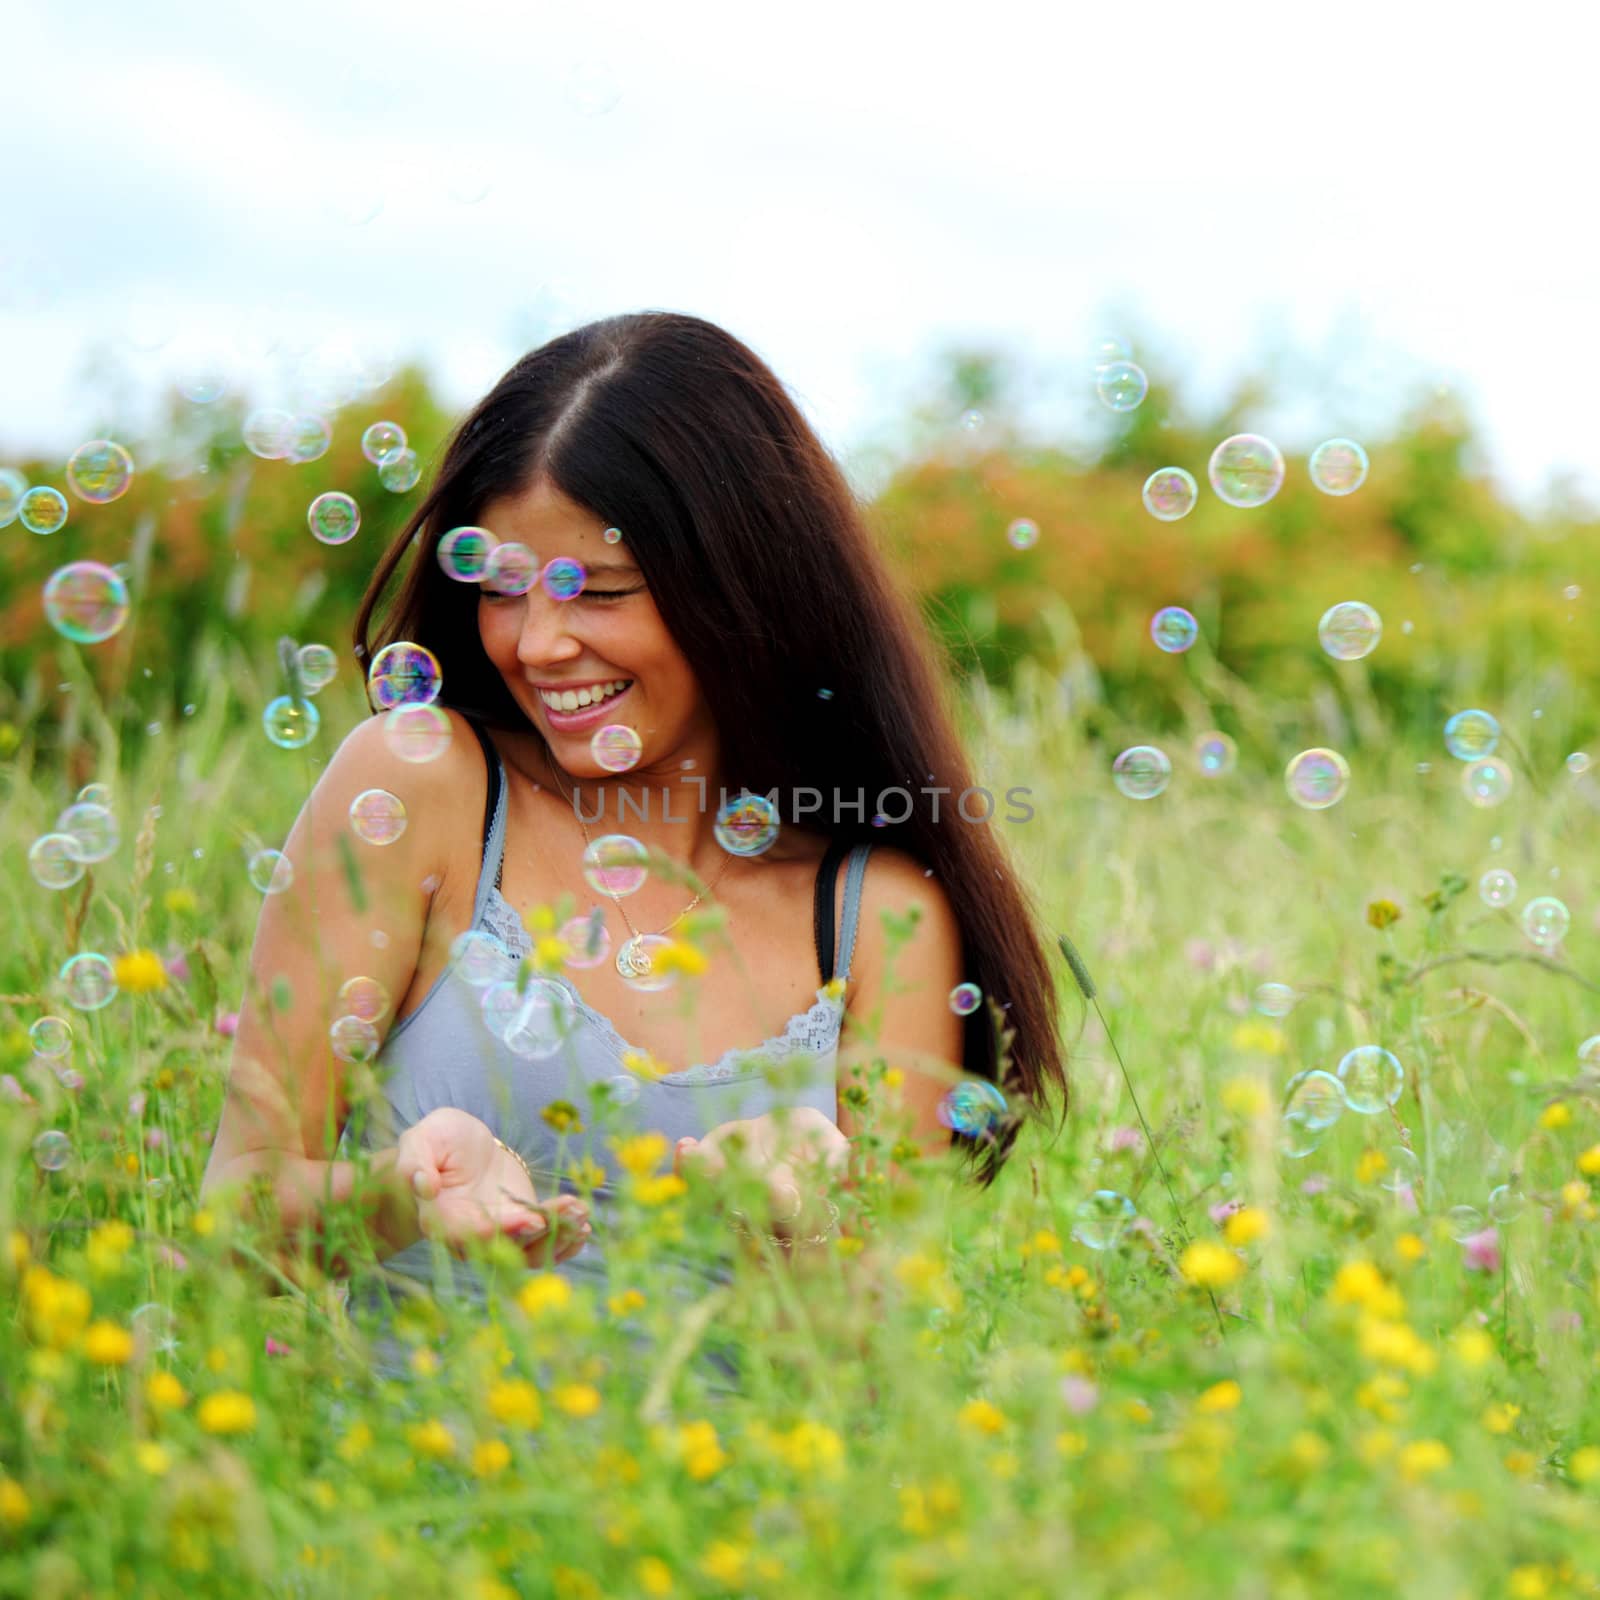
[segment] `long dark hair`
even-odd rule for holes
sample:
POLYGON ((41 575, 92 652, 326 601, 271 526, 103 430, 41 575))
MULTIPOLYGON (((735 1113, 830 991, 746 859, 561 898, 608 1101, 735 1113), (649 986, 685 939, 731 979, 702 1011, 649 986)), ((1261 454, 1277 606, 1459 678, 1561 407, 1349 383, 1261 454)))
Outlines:
POLYGON ((993 1183, 1028 1115, 1043 1116, 1055 1090, 1065 1119, 1069 1091, 1057 1029, 1055 987, 1034 911, 992 827, 957 815, 957 797, 973 786, 943 679, 914 606, 881 557, 846 478, 769 367, 747 346, 713 323, 685 314, 646 312, 608 317, 559 336, 518 361, 455 430, 428 494, 377 566, 354 625, 360 658, 399 638, 424 644, 440 659, 447 703, 503 727, 535 732, 480 646, 476 586, 449 580, 436 561, 436 544, 450 528, 476 523, 484 507, 544 480, 624 534, 666 625, 695 674, 718 731, 728 792, 865 794, 865 814, 830 826, 834 837, 890 843, 922 862, 944 887, 963 934, 963 974, 987 1000, 964 1021, 964 1070, 1001 1087, 1008 1107, 990 1133, 951 1141, 968 1149, 980 1187, 993 1183), (928 800, 917 801, 908 820, 875 828, 867 819, 885 791, 945 786, 936 823, 928 800), (381 621, 373 618, 408 552, 412 558, 381 621))

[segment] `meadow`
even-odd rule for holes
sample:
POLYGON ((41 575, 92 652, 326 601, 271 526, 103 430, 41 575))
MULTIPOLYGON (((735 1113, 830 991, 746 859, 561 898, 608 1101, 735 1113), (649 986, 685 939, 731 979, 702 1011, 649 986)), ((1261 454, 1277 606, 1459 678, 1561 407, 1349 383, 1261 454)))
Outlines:
POLYGON ((303 502, 346 473, 364 421, 394 413, 436 440, 442 420, 402 385, 336 423, 335 454, 302 468, 251 460, 220 423, 180 470, 139 477, 126 505, 75 508, 61 551, 126 540, 134 614, 113 640, 79 647, 41 625, 36 598, 53 542, 9 528, 0 737, 0 1244, 0 1592, 50 1600, 95 1595, 559 1596, 1266 1596, 1549 1597, 1600 1593, 1600 1400, 1595 1399, 1600 1142, 1600 784, 1583 753, 1597 726, 1588 595, 1600 592, 1592 527, 1528 526, 1476 484, 1435 420, 1371 445, 1372 482, 1340 503, 1293 482, 1275 510, 1201 506, 1190 545, 1139 513, 1139 483, 1177 441, 1123 437, 1090 465, 1015 450, 908 466, 874 509, 941 632, 979 781, 1032 788, 1033 818, 1001 826, 1056 950, 1073 1099, 1062 1128, 1030 1126, 992 1190, 895 1149, 894 1073, 878 1062, 863 1092, 865 1181, 841 1199, 842 1236, 794 1261, 765 1248, 738 1252, 735 1282, 689 1307, 653 1291, 652 1260, 663 1244, 727 1236, 706 1195, 672 1182, 664 1141, 633 1140, 609 1297, 602 1302, 491 1249, 477 1258, 499 1288, 487 1317, 426 1298, 405 1311, 411 1380, 377 1379, 338 1280, 273 1250, 258 1223, 199 1202, 260 895, 247 862, 282 840, 321 763, 368 709, 339 619, 396 506, 337 550, 307 540, 303 502), (262 737, 283 634, 341 652, 316 741, 295 752, 262 737), (121 843, 64 890, 35 882, 26 853, 88 782, 107 784, 121 843), (1371 1045, 1391 1051, 1403 1075, 1394 1103, 1291 1102, 1289 1081, 1371 1045), (1445 716, 1476 705, 1499 718, 1509 791, 1475 804, 1442 737, 1445 716), (1335 661, 1317 646, 1319 612, 1347 598, 1377 605, 1386 633, 1369 658, 1335 661), (1283 776, 1292 755, 1322 745, 1346 755, 1349 792, 1320 811, 1295 804, 1283 776), (70 1005, 59 971, 80 950, 113 958, 120 990, 101 1010, 70 1005), (1141 801, 1111 781, 1117 752, 1144 741, 1168 751, 1171 783, 1141 801), (1201 617, 1202 637, 1180 656, 1149 645, 1150 612, 1181 600, 1201 617), (720 1392, 697 1358, 713 1331, 745 1352, 742 1393, 720 1392), (1213 729, 1235 739, 1237 762, 1207 775, 1193 745, 1213 729), (1570 913, 1558 935, 1523 914, 1541 896, 1570 913), (1010 520, 1038 520, 1033 551, 1006 544, 1010 520))

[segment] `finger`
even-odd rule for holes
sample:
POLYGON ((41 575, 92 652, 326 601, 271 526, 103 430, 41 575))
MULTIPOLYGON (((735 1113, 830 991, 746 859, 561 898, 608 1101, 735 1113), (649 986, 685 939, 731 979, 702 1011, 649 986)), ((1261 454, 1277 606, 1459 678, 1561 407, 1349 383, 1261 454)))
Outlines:
POLYGON ((420 1199, 429 1200, 436 1198, 440 1189, 439 1173, 430 1164, 420 1163, 411 1174, 411 1185, 413 1193, 420 1199))
POLYGON ((689 1152, 696 1147, 697 1141, 688 1135, 677 1141, 674 1152, 674 1174, 679 1177, 683 1176, 686 1158, 689 1152))

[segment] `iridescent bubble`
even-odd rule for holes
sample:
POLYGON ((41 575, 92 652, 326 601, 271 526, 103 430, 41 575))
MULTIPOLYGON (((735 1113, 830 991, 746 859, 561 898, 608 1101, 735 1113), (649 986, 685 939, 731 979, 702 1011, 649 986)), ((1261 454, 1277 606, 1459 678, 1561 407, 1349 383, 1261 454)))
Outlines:
POLYGON ((271 408, 261 408, 250 413, 243 425, 244 442, 251 453, 262 459, 274 460, 287 458, 293 448, 296 435, 295 418, 285 411, 271 408))
POLYGON ((1575 776, 1581 776, 1590 770, 1592 763, 1590 756, 1585 752, 1571 752, 1565 759, 1565 768, 1575 776))
POLYGON ((1094 369, 1098 372, 1114 362, 1131 360, 1133 353, 1130 345, 1117 336, 1108 336, 1098 340, 1094 360, 1094 369))
POLYGON ((524 545, 514 542, 505 542, 498 545, 487 555, 482 572, 482 585, 493 592, 511 596, 525 595, 538 580, 541 571, 536 555, 524 545))
POLYGON ((22 500, 29 487, 26 478, 14 469, 4 468, 0 470, 0 529, 16 520, 20 512, 22 500))
POLYGON ((1171 773, 1170 759, 1159 748, 1148 746, 1135 746, 1122 751, 1113 763, 1113 780, 1120 793, 1137 800, 1147 800, 1158 796, 1166 789, 1171 773))
POLYGON ((1577 1058, 1580 1066, 1589 1071, 1600 1071, 1600 1034, 1594 1034, 1582 1041, 1577 1050, 1577 1058))
POLYGON ((392 844, 403 835, 408 821, 406 809, 402 799, 381 787, 361 791, 352 801, 349 808, 349 818, 352 831, 365 842, 380 846, 392 844))
POLYGON ((656 958, 673 943, 672 938, 661 935, 644 935, 628 940, 619 952, 619 962, 627 952, 629 967, 622 974, 624 983, 630 988, 643 992, 659 992, 673 986, 677 980, 677 973, 670 968, 656 966, 656 958))
POLYGON ((48 1014, 35 1020, 29 1028, 30 1044, 37 1055, 49 1059, 59 1058, 70 1050, 73 1036, 71 1025, 65 1019, 48 1014))
POLYGON ((1338 1122, 1346 1108, 1346 1099, 1343 1085, 1337 1077, 1321 1069, 1312 1069, 1295 1074, 1286 1085, 1284 1097, 1284 1114, 1295 1113, 1307 1129, 1320 1134, 1338 1122))
POLYGON ((1390 1051, 1375 1045, 1358 1046, 1345 1054, 1339 1064, 1337 1072, 1349 1108, 1363 1114, 1379 1113, 1398 1102, 1404 1086, 1404 1071, 1399 1061, 1390 1051))
POLYGON ((1370 654, 1380 641, 1382 633, 1382 621, 1375 609, 1363 602, 1345 601, 1330 607, 1319 620, 1318 635, 1324 651, 1336 660, 1354 660, 1363 658, 1370 654))
POLYGON ((1142 497, 1146 509, 1159 520, 1176 521, 1187 515, 1193 510, 1198 498, 1198 485, 1192 474, 1181 468, 1169 467, 1160 469, 1150 475, 1143 486, 1142 497))
POLYGON ((610 935, 605 925, 602 908, 597 907, 588 916, 572 918, 560 927, 557 937, 566 945, 568 953, 563 959, 563 964, 577 970, 585 970, 600 965, 609 953, 611 941, 610 935))
POLYGON ((93 782, 82 787, 75 797, 76 803, 93 804, 109 807, 112 799, 112 791, 108 784, 93 782))
POLYGON ((1541 896, 1529 901, 1523 909, 1521 920, 1526 935, 1537 945, 1547 949, 1560 944, 1570 927, 1570 913, 1564 902, 1554 896, 1541 896))
POLYGON ((368 1061, 377 1054, 381 1042, 376 1027, 363 1017, 351 1014, 336 1019, 329 1029, 330 1045, 335 1056, 346 1062, 357 1063, 368 1061))
POLYGON ((79 447, 69 459, 66 474, 69 486, 82 501, 97 505, 110 503, 121 497, 130 486, 134 471, 134 463, 130 453, 121 445, 109 440, 93 440, 79 447))
POLYGON ((1138 1213, 1133 1201, 1117 1191, 1101 1188, 1083 1200, 1076 1209, 1071 1237, 1088 1248, 1100 1251, 1115 1248, 1138 1213))
POLYGON ((648 874, 648 851, 638 839, 626 835, 610 834, 592 841, 582 855, 582 869, 586 881, 595 892, 618 895, 632 894, 642 886, 648 874))
POLYGON ((1020 517, 1009 524, 1006 535, 1009 544, 1015 549, 1021 551, 1032 548, 1037 542, 1039 533, 1038 525, 1030 519, 1020 517))
POLYGON ((1239 434, 1224 440, 1213 452, 1208 464, 1208 476, 1215 493, 1227 504, 1240 508, 1255 508, 1267 503, 1277 494, 1284 480, 1285 466, 1283 455, 1270 440, 1254 434, 1239 434))
POLYGON ((178 381, 179 392, 186 401, 196 405, 210 405, 221 399, 228 391, 228 378, 220 369, 195 367, 181 375, 178 381))
POLYGON ((623 537, 622 531, 618 527, 613 526, 605 529, 602 534, 603 541, 613 545, 620 542, 623 537))
POLYGON ((1360 444, 1344 439, 1331 439, 1318 444, 1310 457, 1309 470, 1313 484, 1323 493, 1333 496, 1348 495, 1362 486, 1368 474, 1368 457, 1360 444))
POLYGON ((368 696, 376 709, 387 710, 402 704, 430 704, 437 700, 442 688, 442 672, 437 658, 425 647, 406 641, 397 641, 386 646, 372 659, 368 674, 368 696))
POLYGON ((1134 410, 1142 403, 1148 391, 1148 379, 1142 368, 1132 361, 1120 360, 1111 362, 1097 370, 1096 377, 1097 392, 1103 404, 1114 412, 1125 413, 1134 410))
POLYGON ((484 528, 468 525, 452 529, 443 536, 437 548, 437 559, 442 570, 452 579, 459 582, 476 582, 483 577, 488 558, 496 543, 494 536, 484 528))
POLYGON ((408 703, 396 706, 385 715, 382 732, 386 746, 398 759, 414 764, 423 764, 439 758, 449 749, 452 739, 452 729, 448 714, 437 705, 408 703))
POLYGON ((621 772, 629 770, 637 764, 642 754, 642 742, 637 732, 630 726, 621 724, 609 724, 595 731, 590 744, 591 754, 598 765, 609 772, 621 772))
POLYGON ((119 846, 120 832, 114 815, 106 806, 93 802, 78 801, 64 810, 57 820, 56 831, 71 837, 75 844, 78 858, 85 863, 96 863, 109 858, 119 846))
POLYGON ((76 643, 97 643, 113 636, 125 625, 129 614, 128 590, 122 578, 110 568, 94 561, 77 561, 57 569, 47 581, 43 594, 44 611, 53 628, 62 636, 76 643))
POLYGON ((338 663, 337 654, 329 647, 319 643, 302 645, 297 653, 298 667, 302 686, 307 694, 315 694, 328 685, 336 675, 338 663))
POLYGON ((331 446, 332 431, 329 422, 323 417, 314 413, 305 413, 295 416, 293 438, 287 459, 296 464, 307 464, 326 455, 331 446))
POLYGON ((85 866, 77 851, 76 841, 69 834, 53 832, 41 836, 34 841, 28 852, 28 863, 31 876, 44 888, 57 891, 69 888, 84 877, 85 866))
POLYGON ((604 1080, 605 1099, 612 1105, 625 1106, 635 1103, 639 1098, 640 1086, 638 1079, 631 1074, 623 1073, 604 1080))
POLYGON ((61 492, 49 486, 37 486, 27 490, 21 498, 17 517, 23 527, 34 534, 45 536, 55 534, 68 520, 68 502, 61 492))
POLYGON ((273 894, 285 892, 293 883, 294 875, 293 864, 285 854, 275 849, 262 849, 251 856, 248 863, 248 876, 253 887, 263 894, 273 894))
POLYGON ((1277 982, 1267 982, 1258 986, 1254 995, 1255 1010, 1266 1016, 1276 1018, 1286 1016, 1294 1007, 1297 996, 1291 986, 1277 982))
POLYGON ((362 434, 361 443, 362 453, 368 461, 375 465, 379 465, 390 456, 407 448, 408 441, 405 432, 398 424, 387 421, 378 421, 370 425, 362 434))
POLYGON ((713 831, 718 843, 730 854, 743 857, 752 857, 764 853, 776 842, 781 827, 777 805, 766 795, 740 794, 719 807, 713 831))
POLYGON ((1526 1208, 1526 1196, 1513 1184, 1500 1184, 1491 1190, 1488 1197, 1488 1210, 1491 1220, 1497 1224, 1506 1224, 1516 1219, 1526 1208))
POLYGON ((1298 753, 1286 767, 1286 785, 1290 798, 1305 809, 1324 809, 1340 802, 1347 791, 1349 779, 1349 765, 1338 752, 1322 748, 1315 748, 1298 753))
POLYGON ((972 1078, 958 1083, 943 1096, 936 1107, 936 1115, 943 1126, 967 1137, 980 1138, 990 1133, 1007 1109, 1006 1097, 997 1086, 988 1080, 972 1078))
POLYGON ((1466 797, 1477 807, 1486 808, 1501 804, 1509 795, 1514 783, 1514 773, 1508 764, 1498 756, 1470 762, 1462 769, 1461 780, 1466 797))
POLYGON ((1499 909, 1510 905, 1515 898, 1518 886, 1514 874, 1504 869, 1491 869, 1484 873, 1479 883, 1479 896, 1487 906, 1499 909))
POLYGON ((1484 1232, 1488 1225, 1483 1215, 1477 1208, 1465 1204, 1450 1208, 1446 1215, 1447 1227, 1454 1242, 1462 1243, 1484 1232))
POLYGON ((1412 1150, 1402 1144, 1390 1148, 1387 1154, 1387 1163, 1381 1185, 1385 1189, 1395 1194, 1412 1193, 1422 1185, 1422 1170, 1420 1160, 1412 1150))
POLYGON ((494 984, 508 981, 515 969, 511 956, 496 940, 481 930, 469 929, 453 940, 450 953, 453 973, 472 988, 484 989, 494 984))
POLYGON ((376 1023, 390 1008, 390 997, 386 987, 377 979, 367 976, 356 976, 347 980, 338 991, 338 1002, 344 1015, 356 1017, 369 1023, 376 1023))
POLYGON ((565 988, 550 980, 537 978, 530 981, 521 997, 521 1005, 500 1036, 513 1054, 526 1059, 544 1059, 556 1053, 573 1030, 574 1012, 571 996, 565 988))
POLYGON ((546 564, 541 575, 541 582, 547 594, 555 600, 571 600, 581 593, 586 584, 587 572, 581 562, 568 558, 557 558, 546 564))
POLYGON ((45 1130, 34 1139, 32 1147, 35 1164, 42 1170, 52 1172, 62 1170, 72 1157, 72 1144, 67 1134, 58 1130, 45 1130))
POLYGON ((408 448, 385 457, 378 467, 378 478, 384 488, 395 493, 404 493, 414 488, 421 476, 420 460, 416 453, 408 448))
POLYGON ((615 107, 622 94, 611 67, 602 62, 580 60, 573 63, 566 73, 565 91, 568 104, 583 116, 605 115, 615 107))
POLYGON ((64 986, 68 1002, 81 1012, 102 1009, 114 999, 118 989, 112 963, 105 955, 95 952, 85 952, 72 957, 60 968, 59 979, 64 986))
POLYGON ((954 987, 950 993, 948 1000, 950 1010, 957 1015, 963 1017, 973 1014, 982 1003, 982 990, 976 983, 964 982, 954 987))
POLYGON ((1198 624, 1192 614, 1182 607, 1168 606, 1158 611, 1151 620, 1150 631, 1152 639, 1160 649, 1167 653, 1181 653, 1191 648, 1198 638, 1198 624))
POLYGON ((274 698, 262 711, 262 724, 266 735, 273 744, 284 749, 297 749, 305 747, 315 738, 320 726, 320 714, 312 701, 285 695, 274 698))
POLYGON ((1281 1153, 1291 1159, 1302 1159, 1314 1153, 1321 1145, 1326 1135, 1326 1129, 1313 1124, 1304 1109, 1287 1109, 1280 1118, 1278 1137, 1278 1147, 1281 1153))
POLYGON ((1494 715, 1479 709, 1471 709, 1456 713, 1447 721, 1444 732, 1445 743, 1450 754, 1459 760, 1469 762, 1489 757, 1495 752, 1500 736, 1500 727, 1494 715))
POLYGON ((1223 776, 1232 771, 1236 763, 1236 746, 1231 737, 1221 731, 1212 731, 1199 736, 1194 745, 1195 760, 1202 776, 1210 778, 1223 776))
POLYGON ((337 491, 330 491, 317 496, 308 507, 307 519, 310 530, 317 541, 330 545, 341 545, 354 537, 359 530, 361 517, 358 504, 350 495, 337 491))

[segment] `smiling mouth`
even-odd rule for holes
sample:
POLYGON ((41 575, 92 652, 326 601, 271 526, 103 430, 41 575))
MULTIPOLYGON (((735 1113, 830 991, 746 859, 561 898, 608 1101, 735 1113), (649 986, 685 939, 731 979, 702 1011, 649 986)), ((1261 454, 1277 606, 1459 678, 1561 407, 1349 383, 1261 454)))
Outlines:
POLYGON ((568 715, 594 707, 616 697, 630 687, 635 680, 617 679, 575 690, 555 691, 537 690, 541 701, 552 712, 568 715))

